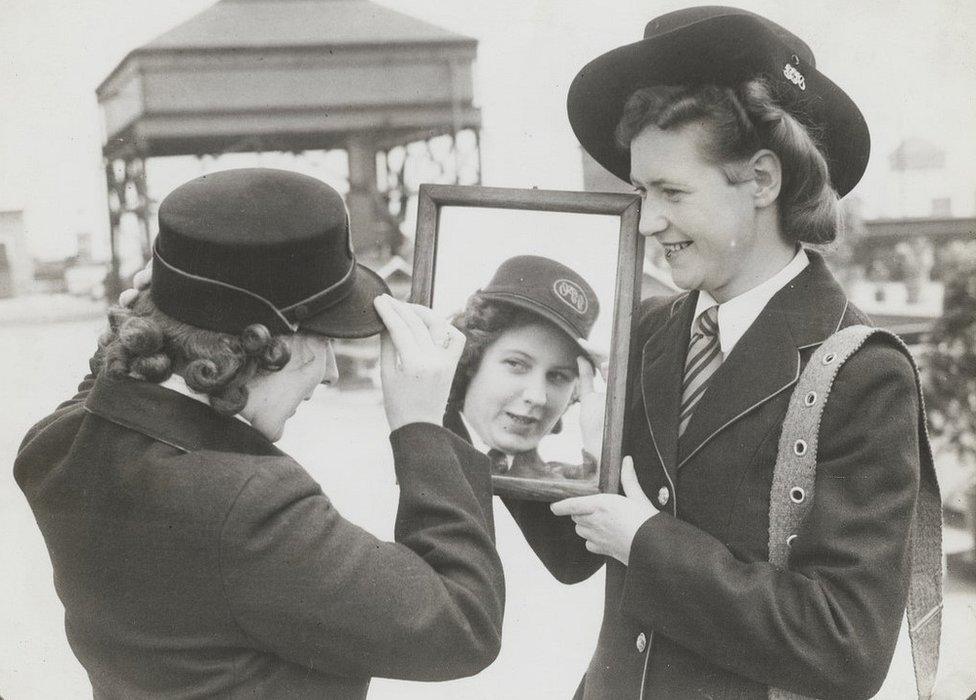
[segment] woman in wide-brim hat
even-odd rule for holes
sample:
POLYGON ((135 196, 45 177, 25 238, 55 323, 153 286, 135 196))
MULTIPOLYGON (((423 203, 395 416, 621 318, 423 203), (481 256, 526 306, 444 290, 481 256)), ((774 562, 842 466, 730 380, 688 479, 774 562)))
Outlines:
MULTIPOLYGON (((313 178, 280 170, 246 169, 212 173, 179 187, 160 204, 150 288, 126 295, 126 306, 113 308, 89 377, 76 396, 30 430, 17 457, 15 473, 46 539, 71 647, 89 675, 95 698, 172 697, 364 698, 371 675, 433 681, 473 674, 495 659, 500 639, 504 579, 493 544, 489 464, 483 455, 439 425, 464 337, 426 309, 391 300, 382 281, 352 255, 345 203, 333 189, 313 178), (400 496, 395 542, 381 542, 342 517, 303 467, 275 447, 287 420, 321 383, 332 384, 338 377, 331 339, 374 336, 386 327, 381 344, 384 396, 400 496)), ((325 455, 331 469, 358 469, 343 454, 325 455)))
MULTIPOLYGON (((822 416, 815 493, 800 531, 780 535, 769 515, 771 499, 805 502, 803 489, 771 494, 773 471, 792 388, 813 351, 838 329, 864 322, 818 255, 804 244, 830 242, 837 234, 838 196, 851 191, 864 171, 870 149, 867 127, 852 99, 818 70, 811 49, 793 34, 765 18, 734 8, 696 6, 649 21, 643 40, 609 51, 582 68, 568 92, 569 118, 581 144, 596 160, 641 193, 640 233, 663 247, 674 281, 688 293, 643 302, 634 332, 635 353, 624 427, 623 495, 595 495, 556 502, 551 513, 526 505, 516 518, 539 557, 560 580, 577 582, 607 563, 605 612, 598 644, 577 696, 591 698, 765 698, 785 691, 812 697, 870 697, 884 681, 904 614, 909 577, 909 534, 921 480, 928 501, 936 490, 920 415, 920 400, 912 361, 898 344, 874 336, 848 359, 837 375, 822 416), (789 567, 770 563, 771 536, 779 548, 789 535, 789 567)), ((938 588, 938 543, 917 546, 935 594, 938 588)), ((931 690, 931 656, 920 662, 919 692, 931 690)), ((939 624, 935 614, 926 616, 927 634, 939 624)))
POLYGON ((581 274, 557 261, 537 255, 520 255, 502 262, 488 283, 472 295, 452 322, 467 338, 451 388, 444 425, 466 438, 491 457, 494 473, 506 476, 539 479, 595 480, 602 446, 605 395, 594 390, 594 375, 600 363, 587 339, 601 309, 595 292, 581 274), (548 435, 561 431, 563 414, 576 402, 580 402, 580 461, 573 464, 547 460, 540 455, 539 446, 548 435))

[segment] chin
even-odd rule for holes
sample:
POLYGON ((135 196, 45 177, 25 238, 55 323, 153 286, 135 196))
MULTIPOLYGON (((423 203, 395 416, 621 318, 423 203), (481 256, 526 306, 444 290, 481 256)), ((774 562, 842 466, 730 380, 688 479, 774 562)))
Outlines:
POLYGON ((276 442, 282 438, 284 431, 284 425, 282 424, 268 426, 257 423, 252 423, 252 427, 253 427, 271 442, 276 442))
POLYGON ((500 439, 496 441, 496 448, 509 454, 513 454, 530 451, 537 448, 541 438, 505 435, 500 439))

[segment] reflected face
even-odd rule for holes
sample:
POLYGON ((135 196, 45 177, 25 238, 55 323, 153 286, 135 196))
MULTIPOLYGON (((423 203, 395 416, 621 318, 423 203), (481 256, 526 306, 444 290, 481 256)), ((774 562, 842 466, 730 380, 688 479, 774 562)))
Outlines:
POLYGON ((643 236, 655 238, 664 249, 675 283, 683 289, 707 290, 720 303, 750 289, 755 283, 755 270, 763 270, 767 250, 757 230, 753 180, 731 184, 722 170, 702 155, 708 134, 705 127, 694 124, 667 130, 649 125, 631 141, 631 180, 642 197, 639 231, 643 236))
POLYGON ((281 439, 285 424, 303 401, 308 401, 319 384, 333 384, 339 377, 331 340, 323 336, 312 334, 297 334, 286 338, 291 354, 289 362, 279 371, 258 374, 248 384, 248 402, 242 413, 252 426, 273 442, 281 439))
POLYGON ((467 389, 463 407, 464 416, 486 444, 510 455, 535 449, 543 437, 547 435, 572 402, 577 387, 578 373, 577 362, 578 348, 562 331, 545 324, 534 324, 505 330, 485 351, 480 364, 467 389))

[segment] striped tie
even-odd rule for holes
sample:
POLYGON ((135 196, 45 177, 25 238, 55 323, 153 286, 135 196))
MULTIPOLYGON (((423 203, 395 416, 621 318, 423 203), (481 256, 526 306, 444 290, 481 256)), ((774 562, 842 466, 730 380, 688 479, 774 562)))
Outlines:
POLYGON ((718 306, 714 305, 702 312, 697 318, 694 332, 691 337, 686 363, 682 391, 682 400, 679 425, 679 436, 684 433, 696 405, 706 390, 710 378, 723 361, 718 335, 718 306))

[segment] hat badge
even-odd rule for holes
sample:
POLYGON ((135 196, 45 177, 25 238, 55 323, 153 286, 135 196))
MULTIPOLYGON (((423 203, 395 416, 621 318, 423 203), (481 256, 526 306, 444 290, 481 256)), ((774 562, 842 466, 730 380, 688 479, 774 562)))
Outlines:
POLYGON ((800 88, 800 89, 805 91, 805 81, 804 77, 795 66, 790 63, 786 63, 783 70, 783 75, 792 83, 800 88))
POLYGON ((558 299, 570 307, 579 314, 585 314, 588 308, 588 300, 586 294, 579 285, 569 279, 559 278, 553 284, 553 290, 558 299))

